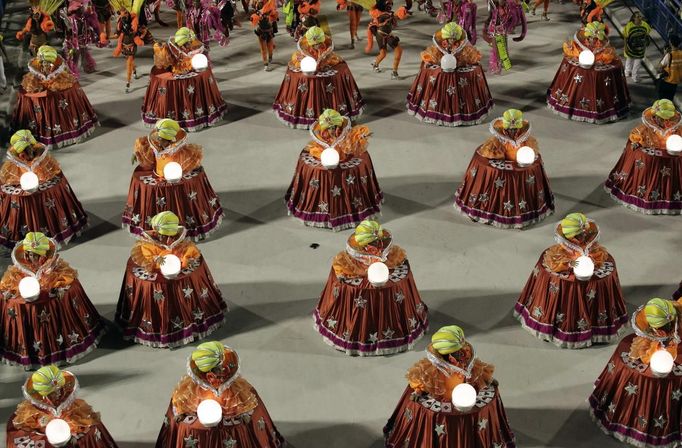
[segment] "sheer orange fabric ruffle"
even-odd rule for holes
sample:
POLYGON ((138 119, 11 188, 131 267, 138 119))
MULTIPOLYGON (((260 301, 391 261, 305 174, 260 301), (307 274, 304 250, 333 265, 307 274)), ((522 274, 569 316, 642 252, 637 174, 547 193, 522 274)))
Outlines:
MULTIPOLYGON (((52 179, 61 173, 60 165, 51 155, 47 155, 33 170, 38 177, 41 183, 48 181, 52 179)), ((27 171, 25 169, 9 161, 5 161, 0 169, 0 184, 7 185, 19 185, 21 176, 27 171)), ((31 161, 25 159, 24 152, 17 157, 29 166, 31 161)), ((12 151, 16 157, 12 146, 8 151, 12 151)), ((42 145, 36 145, 34 146, 44 148, 42 145)))
MULTIPOLYGON (((468 42, 463 49, 456 55, 458 66, 468 66, 478 64, 481 59, 481 53, 468 42)), ((421 58, 423 62, 428 64, 439 65, 443 55, 439 49, 434 44, 421 53, 421 58)), ((439 30, 435 35, 436 41, 443 47, 443 39, 439 30)), ((455 44, 455 47, 458 46, 460 41, 455 44)))
MULTIPOLYGON (((309 55, 317 60, 320 55, 324 54, 332 45, 332 41, 330 37, 326 37, 324 43, 319 48, 315 48, 308 44, 305 38, 301 38, 300 42, 300 46, 303 51, 297 51, 293 53, 289 65, 290 69, 300 70, 300 64, 303 58, 309 55)), ((318 70, 321 70, 332 67, 343 61, 343 59, 334 52, 332 51, 321 60, 317 61, 318 65, 318 70)))
MULTIPOLYGON (((337 277, 349 278, 358 277, 366 276, 368 266, 350 256, 345 250, 337 254, 332 262, 332 266, 337 277)), ((391 270, 405 261, 406 257, 406 253, 403 249, 396 245, 391 248, 385 263, 391 270)))
MULTIPOLYGON (((360 155, 365 152, 368 145, 368 138, 371 134, 371 132, 367 126, 361 125, 353 127, 349 132, 346 138, 339 144, 334 147, 339 152, 341 161, 345 161, 352 158, 360 155)), ((306 146, 306 150, 315 158, 320 159, 321 155, 325 148, 324 148, 315 141, 312 141, 306 146)), ((315 123, 316 130, 319 130, 319 124, 315 123)), ((332 143, 332 141, 328 141, 328 143, 332 143)))
POLYGON ((183 269, 185 268, 191 260, 200 258, 201 254, 195 244, 190 241, 186 240, 177 245, 173 250, 169 250, 160 245, 154 243, 143 241, 137 241, 131 251, 131 257, 133 262, 137 265, 144 268, 148 272, 152 272, 159 269, 161 257, 165 255, 172 254, 178 257, 181 261, 183 269))
MULTIPOLYGON (((581 31, 578 37, 584 45, 596 53, 595 54, 595 63, 609 64, 618 58, 615 49, 611 46, 604 48, 606 44, 598 41, 595 45, 591 46, 587 44, 582 35, 581 31), (595 52, 604 47, 603 51, 595 52)), ((583 50, 578 44, 572 40, 563 43, 563 49, 564 55, 568 58, 576 60, 578 59, 580 54, 583 50)))
MULTIPOLYGON (((428 359, 422 359, 413 365, 407 372, 406 377, 411 388, 418 393, 427 393, 432 397, 442 401, 450 401, 452 390, 458 385, 466 381, 464 375, 456 374, 448 377, 437 369, 428 359)), ((494 371, 494 366, 475 359, 472 371, 472 376, 467 382, 478 390, 483 388, 492 383, 494 371)), ((467 361, 471 359, 471 346, 467 344, 462 350, 467 352, 464 357, 467 361)), ((428 350, 437 355, 435 351, 429 346, 428 350)), ((458 367, 466 367, 463 365, 458 367)))
MULTIPOLYGON (((644 363, 649 364, 651 357, 658 349, 665 348, 676 360, 678 351, 678 345, 673 342, 668 342, 664 348, 658 341, 654 341, 640 336, 636 336, 631 343, 629 357, 632 359, 638 359, 644 363)), ((668 332, 661 329, 656 330, 650 327, 647 322, 643 308, 636 314, 635 321, 638 328, 654 336, 659 337, 668 336, 668 332)), ((678 314, 682 313, 682 298, 673 303, 678 314)))
MULTIPOLYGON (((154 55, 154 64, 156 68, 168 70, 175 74, 184 74, 193 70, 190 57, 183 57, 185 56, 176 57, 169 48, 167 43, 160 43, 156 42, 153 47, 154 55)), ((190 51, 198 48, 202 45, 200 41, 196 40, 192 42, 192 45, 190 51)))
MULTIPOLYGON (((66 90, 72 87, 76 81, 75 77, 71 74, 67 68, 54 78, 49 80, 42 80, 30 72, 26 73, 22 80, 22 88, 28 93, 37 93, 45 90, 56 91, 61 91, 66 90)), ((31 67, 38 71, 41 71, 41 65, 37 58, 34 58, 30 63, 31 67)), ((59 68, 65 62, 59 56, 55 63, 55 69, 59 68)))
POLYGON ((172 154, 167 155, 163 155, 157 159, 147 137, 139 137, 135 143, 134 154, 140 166, 147 169, 154 169, 157 176, 163 177, 163 170, 166 164, 170 162, 175 162, 180 164, 184 173, 190 172, 201 166, 203 155, 203 151, 201 145, 191 144, 186 144, 172 154))
MULTIPOLYGON (((666 136, 661 135, 645 124, 640 124, 631 131, 629 139, 633 144, 637 144, 643 147, 647 148, 666 149, 666 136)), ((644 113, 646 120, 662 125, 662 129, 668 129, 677 124, 680 116, 679 112, 670 120, 657 120, 652 112, 648 110, 644 113)), ((673 134, 682 135, 682 128, 678 128, 673 134)))
POLYGON ((223 413, 224 417, 231 418, 254 410, 258 405, 258 401, 252 387, 245 379, 241 378, 236 379, 228 389, 222 393, 221 397, 216 397, 213 393, 202 388, 198 385, 189 377, 184 376, 172 394, 172 402, 175 415, 192 414, 196 413, 197 407, 202 400, 207 399, 212 399, 218 401, 223 409, 223 413))
MULTIPOLYGON (((478 148, 477 152, 482 156, 489 159, 500 159, 512 161, 516 161, 516 154, 519 148, 510 143, 504 143, 494 136, 489 138, 478 148)), ((531 135, 522 145, 531 147, 536 153, 539 153, 539 145, 537 139, 531 135)), ((496 131, 502 134, 505 132, 500 123, 495 123, 494 127, 496 131)), ((518 133, 522 134, 527 131, 528 125, 526 124, 518 133)))
MULTIPOLYGON (((52 270, 48 273, 43 274, 40 279, 41 289, 45 290, 49 290, 66 287, 72 283, 78 276, 77 272, 72 268, 64 260, 59 259, 52 270)), ((0 291, 11 291, 15 296, 19 296, 19 283, 26 275, 14 266, 9 266, 0 281, 0 291)))
MULTIPOLYGON (((101 422, 99 413, 94 411, 90 405, 81 399, 76 399, 70 407, 63 411, 59 418, 63 419, 69 424, 72 433, 83 433, 87 431, 90 426, 97 424, 101 422)), ((23 401, 18 405, 13 423, 16 428, 28 432, 33 431, 44 432, 46 424, 51 420, 55 418, 52 414, 35 407, 28 401, 23 401)))
MULTIPOLYGON (((578 258, 581 254, 573 251, 560 244, 557 244, 550 247, 545 253, 543 260, 544 265, 553 272, 558 273, 564 272, 571 269, 571 263, 578 258)), ((599 269, 608 258, 608 251, 597 242, 590 248, 589 257, 594 261, 595 269, 599 269)))

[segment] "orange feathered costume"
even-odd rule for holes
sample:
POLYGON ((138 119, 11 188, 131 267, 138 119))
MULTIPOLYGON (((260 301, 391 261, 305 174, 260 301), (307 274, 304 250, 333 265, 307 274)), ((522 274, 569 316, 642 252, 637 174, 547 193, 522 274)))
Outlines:
MULTIPOLYGON (((479 64, 481 59, 481 53, 473 46, 468 42, 463 43, 464 37, 452 45, 455 49, 461 45, 465 45, 456 55, 458 66, 469 66, 479 64)), ((443 54, 437 45, 432 45, 425 50, 421 52, 421 59, 426 64, 439 65, 443 54)), ((441 47, 446 50, 449 50, 449 45, 442 37, 441 30, 435 33, 435 39, 441 47)))
MULTIPOLYGON (((78 276, 77 271, 70 267, 68 263, 60 258, 56 258, 56 248, 51 241, 49 250, 44 257, 39 257, 35 263, 26 258, 24 249, 20 246, 16 248, 15 253, 16 260, 24 267, 33 272, 37 272, 40 267, 49 262, 53 263, 52 267, 45 272, 40 276, 39 281, 42 290, 48 291, 66 287, 72 284, 78 276)), ((13 297, 19 297, 19 282, 27 275, 18 267, 13 265, 8 267, 0 281, 0 290, 10 292, 13 297)))
MULTIPOLYGON (((52 78, 48 79, 43 79, 38 75, 30 71, 23 76, 22 83, 22 87, 26 93, 38 93, 46 90, 51 91, 61 91, 66 90, 72 87, 76 81, 75 77, 71 73, 64 65, 64 61, 61 57, 57 57, 53 68, 53 72, 58 69, 64 66, 64 68, 59 74, 52 78)), ((41 63, 37 58, 33 58, 29 64, 30 68, 34 70, 38 73, 42 73, 41 63)), ((46 78, 50 74, 44 74, 46 78)))
POLYGON ((316 58, 318 70, 324 71, 326 69, 333 67, 343 61, 343 59, 331 50, 332 46, 332 41, 330 37, 326 35, 324 43, 316 47, 309 44, 307 40, 303 36, 299 41, 299 43, 301 50, 294 52, 289 63, 289 68, 293 70, 300 70, 300 64, 304 57, 309 56, 316 58))
MULTIPOLYGON (((563 244, 557 244, 550 247, 544 254, 543 263, 551 272, 560 273, 568 271, 572 268, 572 263, 583 254, 563 244)), ((608 258, 609 255, 607 250, 596 241, 590 247, 588 256, 594 261, 595 269, 599 269, 608 258)), ((597 236, 597 229, 596 224, 590 222, 590 227, 587 231, 588 236, 583 243, 577 239, 567 239, 571 243, 584 248, 597 236)), ((562 232, 558 227, 556 232, 562 232)))
MULTIPOLYGON (((615 49, 609 44, 608 40, 601 41, 597 39, 593 39, 591 44, 584 35, 583 30, 580 30, 576 36, 584 46, 590 49, 595 55, 595 64, 610 64, 618 58, 615 49)), ((583 49, 573 38, 572 40, 564 42, 563 47, 564 55, 568 58, 577 61, 583 49)))
POLYGON ((674 134, 682 135, 682 126, 680 126, 682 118, 680 113, 676 112, 673 118, 666 120, 657 117, 651 109, 647 109, 643 115, 643 120, 646 122, 639 125, 632 130, 629 137, 630 142, 646 148, 661 149, 665 149, 667 137, 674 134), (669 132, 672 128, 677 128, 673 131, 669 132))
MULTIPOLYGON (((539 145, 535 137, 529 135, 526 140, 515 143, 509 142, 495 136, 488 138, 477 150, 480 155, 489 159, 496 159, 514 161, 516 160, 516 154, 522 145, 530 147, 537 153, 539 153, 539 145)), ((511 140, 515 140, 515 138, 509 136, 503 126, 501 119, 496 119, 492 125, 492 130, 500 136, 505 136, 511 140)), ((520 137, 529 132, 530 126, 528 121, 524 119, 523 127, 516 132, 516 138, 520 137)))
MULTIPOLYGON (((154 55, 154 66, 160 69, 169 70, 174 74, 185 74, 190 72, 193 70, 191 61, 192 57, 184 54, 178 50, 171 48, 170 44, 166 43, 155 43, 153 47, 154 55)), ((193 52, 203 47, 203 44, 199 40, 195 39, 191 44, 191 46, 188 52, 193 52)))
MULTIPOLYGON (((60 165, 52 156, 48 154, 33 168, 33 172, 37 175, 40 182, 43 183, 52 179, 61 173, 60 165)), ((27 170, 10 160, 6 160, 0 168, 0 184, 5 185, 20 185, 20 178, 27 170)), ((34 159, 29 159, 26 150, 18 154, 12 146, 8 150, 9 155, 25 164, 30 166, 32 161, 41 155, 47 149, 40 143, 33 145, 33 150, 35 154, 34 159)))
MULTIPOLYGON (((163 177, 163 170, 166 165, 171 162, 176 162, 182 167, 183 173, 188 173, 201 166, 203 155, 203 151, 200 145, 185 143, 179 148, 172 152, 161 152, 157 157, 149 141, 149 137, 140 137, 135 141, 134 155, 140 166, 146 169, 153 169, 158 177, 163 177)), ((184 130, 179 130, 177 140, 185 139, 186 134, 184 130)), ((152 140, 155 134, 153 132, 152 140)))
MULTIPOLYGON (((341 142, 337 142, 334 147, 339 153, 341 161, 345 161, 365 153, 368 143, 368 138, 371 134, 369 127, 362 125, 352 127, 346 136, 341 142)), ((341 127, 322 131, 317 121, 313 126, 312 132, 319 140, 323 141, 329 145, 333 144, 343 131, 345 127, 341 127)), ((306 145, 306 150, 315 158, 320 159, 322 151, 327 148, 313 140, 306 145)), ((346 118, 344 118, 344 126, 350 126, 346 118)))
MULTIPOLYGON (((183 240, 173 247, 169 248, 155 241, 138 240, 131 250, 131 258, 134 264, 143 268, 148 272, 158 271, 162 260, 165 255, 173 254, 180 259, 183 268, 186 268, 192 260, 198 260, 202 255, 194 243, 188 240, 183 240)), ((153 235, 155 232, 149 232, 153 235)))
MULTIPOLYGON (((678 349, 678 344, 671 340, 664 348, 660 342, 636 335, 631 344, 629 355, 631 359, 639 360, 643 363, 647 364, 651 361, 651 356, 657 351, 662 348, 666 350, 672 355, 673 359, 677 359, 678 349)), ((673 338, 675 335, 662 329, 655 329, 650 327, 646 319, 643 307, 637 314, 635 318, 635 325, 642 331, 656 337, 668 337, 673 338)), ((682 299, 673 303, 678 315, 678 322, 682 313, 682 299)))

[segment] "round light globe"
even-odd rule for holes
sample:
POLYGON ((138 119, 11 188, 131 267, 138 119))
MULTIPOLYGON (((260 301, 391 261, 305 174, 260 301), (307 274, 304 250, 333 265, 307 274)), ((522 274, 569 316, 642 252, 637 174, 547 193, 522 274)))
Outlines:
POLYGON ((458 384, 453 390, 452 395, 452 403, 457 410, 464 413, 468 412, 476 405, 477 393, 474 387, 466 383, 458 384))
POLYGON ((340 160, 340 156, 337 150, 333 148, 326 148, 321 154, 321 162, 323 166, 327 169, 333 169, 337 167, 340 160))
POLYGON ((206 427, 215 427, 221 422, 223 413, 220 404, 216 401, 212 399, 207 399, 201 401, 197 408, 197 415, 201 424, 206 427))
POLYGON ((37 190, 39 185, 39 179, 37 175, 31 171, 22 174, 20 178, 20 185, 21 189, 27 192, 31 193, 37 190))
POLYGON ((535 159, 535 151, 531 148, 527 146, 523 146, 517 151, 516 158, 517 164, 522 167, 528 166, 534 163, 535 159))
POLYGON ((590 68, 594 65, 595 61, 595 55, 592 51, 588 50, 583 50, 579 55, 579 64, 581 68, 588 69, 590 68))
POLYGON ((70 428, 67 422, 61 419, 52 419, 46 426, 45 433, 49 443, 58 448, 66 446, 72 437, 70 428))
POLYGON ((575 264, 573 271, 575 276, 578 280, 585 281, 589 280, 592 276, 594 272, 594 263, 590 257, 585 256, 581 256, 576 259, 575 264))
POLYGON ((198 72, 205 71, 208 67, 208 59, 205 54, 200 53, 195 55, 194 55, 191 60, 191 64, 193 69, 198 72))
POLYGON ((172 254, 168 254, 163 257, 163 262, 160 266, 160 269, 163 276, 168 279, 172 279, 176 278, 179 274, 181 270, 181 263, 180 259, 176 256, 172 254))
POLYGON ((441 69, 445 72, 454 72, 457 67, 457 58, 453 55, 448 53, 442 56, 440 63, 441 69))
POLYGON ((317 62, 313 57, 309 56, 305 56, 301 61, 300 64, 301 70, 304 74, 308 74, 309 75, 315 73, 317 69, 317 62))
POLYGON ((664 377, 668 375, 672 370, 674 366, 674 359, 672 355, 666 350, 659 349, 651 357, 650 361, 649 366, 653 374, 658 377, 664 377))
POLYGON ((20 280, 18 287, 21 297, 25 300, 30 302, 35 300, 39 297, 41 288, 39 282, 37 278, 32 276, 26 276, 20 280))
POLYGON ((389 276, 389 270, 387 266, 382 262, 376 262, 371 264, 368 268, 367 273, 368 280, 372 285, 376 287, 380 287, 384 285, 388 282, 389 276))
POLYGON ((170 183, 175 183, 179 182, 183 175, 183 171, 181 165, 176 162, 169 162, 164 166, 163 171, 164 178, 170 183))
POLYGON ((669 154, 674 155, 679 155, 682 151, 682 136, 675 134, 669 136, 666 140, 666 149, 669 154))

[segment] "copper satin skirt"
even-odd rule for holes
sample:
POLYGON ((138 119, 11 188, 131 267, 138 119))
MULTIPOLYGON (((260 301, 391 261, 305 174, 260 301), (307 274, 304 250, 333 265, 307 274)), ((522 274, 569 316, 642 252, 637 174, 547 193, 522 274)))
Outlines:
MULTIPOLYGON (((85 433, 77 434, 67 446, 70 448, 118 448, 118 446, 102 422, 91 426, 85 433)), ((15 414, 12 414, 7 425, 7 448, 36 448, 40 447, 49 448, 53 446, 47 442, 47 438, 43 433, 31 432, 29 433, 16 429, 12 423, 15 414)))

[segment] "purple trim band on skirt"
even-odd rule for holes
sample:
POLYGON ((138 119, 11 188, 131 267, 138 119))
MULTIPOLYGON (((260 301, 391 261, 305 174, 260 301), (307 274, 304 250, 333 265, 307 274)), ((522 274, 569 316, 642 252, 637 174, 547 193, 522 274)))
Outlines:
MULTIPOLYGON (((222 119, 227 110, 227 104, 224 103, 216 108, 214 112, 201 117, 187 120, 180 119, 176 120, 182 128, 192 132, 197 131, 206 127, 210 127, 222 119)), ((142 119, 145 125, 149 127, 153 126, 160 118, 153 118, 146 116, 143 111, 142 115, 142 119)))
POLYGON ((388 341, 380 341, 371 344, 355 341, 347 341, 339 337, 325 328, 321 319, 317 307, 313 312, 314 326, 318 333, 337 349, 343 351, 352 351, 372 354, 383 351, 394 353, 407 350, 414 342, 421 338, 428 328, 428 317, 425 323, 418 323, 414 330, 408 335, 400 339, 395 339, 388 341))
MULTIPOLYGON (((293 128, 302 129, 307 129, 315 123, 318 119, 318 117, 310 118, 302 116, 297 116, 289 114, 284 111, 284 107, 280 104, 274 103, 272 108, 278 118, 288 126, 293 128)), ((355 109, 344 115, 348 116, 352 121, 363 113, 365 103, 363 99, 360 99, 356 105, 355 109)))
POLYGON ((413 115, 422 121, 431 122, 440 122, 452 125, 456 124, 465 125, 473 125, 481 123, 481 121, 487 117, 494 105, 494 101, 491 97, 486 105, 485 105, 475 113, 471 114, 464 114, 460 113, 454 116, 433 111, 425 110, 415 103, 411 103, 412 93, 408 93, 406 106, 408 110, 408 114, 413 115))
POLYGON ((621 109, 604 111, 600 113, 596 113, 562 105, 555 100, 548 91, 547 100, 548 108, 560 114, 566 118, 578 121, 588 122, 598 124, 608 122, 617 121, 626 117, 630 109, 629 105, 619 108, 621 109))
POLYGON ((35 136, 36 140, 51 148, 55 146, 58 148, 76 143, 92 134, 94 130, 99 124, 97 117, 94 116, 84 123, 77 129, 65 132, 54 137, 37 134, 35 136))
POLYGON ((629 208, 643 209, 648 211, 652 214, 668 214, 677 215, 682 212, 682 201, 668 201, 664 200, 652 201, 648 201, 639 197, 627 194, 614 185, 611 179, 606 179, 604 186, 605 191, 618 201, 622 202, 624 206, 634 206, 629 208))
POLYGON ((465 205, 458 195, 455 196, 455 207, 468 216, 478 219, 483 219, 505 225, 521 225, 529 222, 534 223, 540 218, 544 218, 548 211, 552 213, 555 209, 545 202, 541 209, 536 211, 531 211, 519 216, 504 217, 493 213, 471 208, 465 205))
POLYGON ((290 214, 295 217, 302 220, 308 225, 319 227, 330 228, 336 230, 342 230, 351 226, 359 223, 365 219, 371 217, 380 213, 380 206, 383 201, 383 193, 379 193, 375 199, 377 205, 372 205, 357 213, 340 216, 332 219, 328 213, 314 212, 308 212, 297 209, 290 200, 285 201, 287 208, 290 214), (327 224, 322 226, 318 224, 327 224))
MULTIPOLYGON (((187 237, 194 239, 203 239, 206 237, 221 224, 224 214, 222 207, 219 207, 214 213, 213 218, 208 222, 200 226, 187 229, 187 237)), ((140 235, 146 230, 144 228, 138 225, 134 224, 130 217, 124 213, 122 217, 122 227, 128 230, 131 234, 140 235)))
MULTIPOLYGON (((67 245, 74 236, 78 236, 83 229, 88 226, 88 218, 86 214, 76 223, 63 230, 59 234, 50 236, 54 239, 61 245, 67 245)), ((17 242, 18 241, 12 241, 8 239, 4 236, 0 234, 0 245, 4 246, 10 249, 14 248, 17 242)))
POLYGON ((175 332, 165 334, 151 333, 146 332, 140 328, 134 327, 123 328, 128 323, 117 317, 117 323, 123 330, 123 338, 127 340, 133 340, 143 345, 148 345, 161 348, 171 347, 205 336, 216 329, 225 321, 226 317, 225 312, 227 308, 223 308, 221 312, 207 318, 200 323, 194 323, 175 332))

